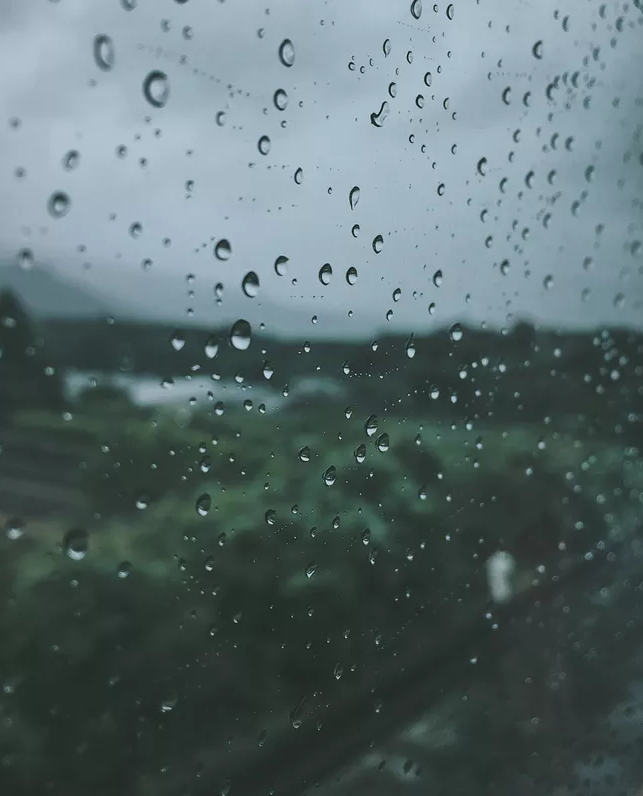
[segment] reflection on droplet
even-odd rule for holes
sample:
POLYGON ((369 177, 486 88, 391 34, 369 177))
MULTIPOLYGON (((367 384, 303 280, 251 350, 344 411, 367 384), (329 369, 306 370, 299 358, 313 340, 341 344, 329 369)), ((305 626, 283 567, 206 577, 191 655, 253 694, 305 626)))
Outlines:
POLYGON ((287 272, 287 264, 290 260, 285 256, 280 256, 276 258, 274 265, 275 272, 280 276, 285 276, 287 272))
POLYGON ((271 142, 269 137, 266 134, 260 137, 258 144, 258 149, 260 153, 265 156, 269 154, 271 146, 271 142))
POLYGON ((285 90, 281 89, 277 89, 274 93, 273 97, 273 101, 276 108, 281 111, 285 111, 287 107, 288 103, 288 98, 285 90))
POLYGON ((320 282, 324 285, 329 285, 331 280, 332 274, 332 266, 328 263, 326 263, 320 268, 318 276, 320 282))
POLYGON ((279 57, 282 64, 287 67, 292 67, 295 60, 295 52, 293 44, 290 39, 286 38, 282 42, 279 47, 279 57))
POLYGON ((214 250, 214 254, 216 258, 222 261, 226 261, 230 258, 232 251, 230 242, 226 239, 220 239, 215 245, 214 250))
POLYGON ((63 541, 63 549, 66 555, 71 559, 77 561, 84 559, 87 555, 89 538, 86 530, 81 528, 76 528, 68 531, 65 535, 63 541))
POLYGON ((349 193, 349 204, 351 209, 354 210, 358 203, 360 198, 360 189, 358 186, 354 186, 349 193))
POLYGON ((242 288, 245 295, 251 298, 255 298, 258 294, 260 284, 258 275, 253 271, 249 271, 244 277, 242 281, 242 288))
POLYGON ((80 159, 80 153, 76 150, 69 150, 65 155, 62 162, 63 164, 63 168, 68 171, 73 171, 78 167, 80 159))
POLYGON ((411 4, 410 10, 412 15, 416 20, 420 19, 422 12, 422 0, 413 0, 411 4))
POLYGON ((331 465, 325 471, 323 475, 323 481, 327 486, 331 486, 335 483, 336 479, 336 467, 331 465))
POLYGON ((352 286, 356 283, 358 277, 358 273, 355 267, 352 266, 347 269, 346 274, 346 280, 348 284, 352 286))
POLYGON ((211 506, 211 496, 207 493, 202 493, 196 500, 195 506, 197 513, 201 516, 205 516, 209 513, 211 506))
POLYGON ((383 246, 383 239, 382 235, 377 235, 373 240, 372 245, 373 251, 377 254, 381 253, 383 246))
POLYGON ((161 108, 165 106, 169 98, 170 89, 167 75, 163 72, 159 70, 152 70, 146 76, 143 83, 143 93, 145 98, 149 104, 156 108, 161 108))
POLYGON ((49 198, 47 207, 49 213, 53 218, 58 219, 62 218, 69 212, 71 205, 71 201, 68 195, 64 192, 60 191, 55 191, 49 198))
POLYGON ((230 331, 229 340, 232 347, 241 351, 246 350, 250 347, 252 332, 250 323, 244 319, 240 319, 234 323, 230 331))
POLYGON ((94 59, 97 67, 103 71, 108 71, 112 69, 114 65, 114 47, 112 39, 108 35, 101 34, 94 37, 93 47, 94 59))
POLYGON ((371 124, 376 127, 382 127, 386 118, 390 111, 389 104, 385 101, 381 105, 379 111, 375 112, 370 115, 371 124))

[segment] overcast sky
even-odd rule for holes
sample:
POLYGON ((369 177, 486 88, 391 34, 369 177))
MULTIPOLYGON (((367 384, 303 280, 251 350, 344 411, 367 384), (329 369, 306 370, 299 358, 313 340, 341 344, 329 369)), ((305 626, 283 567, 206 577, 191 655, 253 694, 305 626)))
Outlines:
POLYGON ((402 327, 418 333, 456 319, 502 325, 527 316, 558 325, 640 324, 643 319, 642 224, 643 168, 638 130, 643 118, 643 15, 631 3, 543 0, 455 0, 454 4, 424 2, 419 20, 412 15, 409 0, 128 0, 74 0, 2 0, 0 7, 0 166, 0 252, 12 258, 25 246, 33 250, 37 263, 118 300, 118 312, 185 319, 190 307, 193 321, 206 325, 237 317, 266 322, 268 332, 306 336, 402 327), (164 107, 153 107, 144 96, 144 78, 155 69, 167 74, 169 93, 164 107), (49 197, 63 190, 72 202, 65 216, 54 220, 48 211, 49 197), (241 280, 251 270, 260 277, 257 297, 244 296, 241 280), (106 63, 95 57, 95 37, 110 36, 114 62, 103 47, 106 63), (278 50, 286 37, 294 44, 294 65, 284 66, 278 50), (233 251, 226 262, 213 256, 214 242, 229 239, 233 251), (380 128, 370 122, 385 100, 390 111, 380 128), (287 109, 278 111, 272 98, 278 88, 287 93, 287 109), (329 285, 321 285, 317 273, 326 262, 333 267, 329 285), (273 267, 278 255, 290 258, 283 277, 273 267), (72 171, 62 165, 70 149, 80 154, 72 171), (359 185, 359 203, 351 210, 348 193, 359 185), (268 155, 258 151, 261 136, 271 139, 268 155), (216 306, 213 287, 224 284, 221 306, 216 306), (358 281, 349 286, 345 274, 355 267, 358 281), (379 255, 371 247, 378 234, 384 240, 379 255), (136 238, 130 232, 135 222, 143 228, 136 238))

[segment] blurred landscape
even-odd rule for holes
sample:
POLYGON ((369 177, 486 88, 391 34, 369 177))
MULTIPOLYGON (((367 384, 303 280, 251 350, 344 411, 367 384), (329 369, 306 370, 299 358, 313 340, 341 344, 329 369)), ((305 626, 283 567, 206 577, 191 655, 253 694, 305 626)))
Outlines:
MULTIPOLYGON (((387 793, 399 781, 430 793, 599 793, 596 783, 583 786, 583 761, 596 755, 591 733, 613 732, 614 715, 638 722, 643 694, 631 695, 640 656, 641 517, 643 501, 643 335, 631 329, 557 331, 521 323, 502 331, 452 325, 428 334, 380 336, 377 340, 283 340, 252 329, 114 320, 98 298, 61 291, 59 316, 39 312, 35 301, 7 283, 0 294, 0 506, 2 510, 0 780, 11 795, 301 793, 322 781, 343 793, 387 793), (498 549, 510 552, 516 563, 511 604, 491 604, 485 564, 498 549), (556 766, 541 763, 556 748, 556 766)), ((609 760, 603 780, 643 780, 639 741, 627 729, 618 771, 609 760)))

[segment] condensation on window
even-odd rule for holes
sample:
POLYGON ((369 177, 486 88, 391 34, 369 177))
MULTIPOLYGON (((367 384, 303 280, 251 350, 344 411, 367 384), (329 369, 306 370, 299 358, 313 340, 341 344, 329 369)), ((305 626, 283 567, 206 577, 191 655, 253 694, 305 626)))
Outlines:
POLYGON ((445 793, 634 796, 643 790, 640 577, 643 552, 643 92, 640 1, 422 0, 6 0, 0 6, 0 734, 0 790, 13 796, 155 796, 445 793))

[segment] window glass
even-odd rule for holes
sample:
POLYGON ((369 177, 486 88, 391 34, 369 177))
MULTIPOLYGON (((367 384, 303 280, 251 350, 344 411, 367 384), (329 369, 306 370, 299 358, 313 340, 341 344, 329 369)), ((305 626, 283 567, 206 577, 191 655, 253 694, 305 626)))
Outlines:
POLYGON ((0 680, 0 790, 13 796, 299 794, 638 794, 642 788, 641 579, 643 496, 643 278, 642 11, 639 1, 547 0, 308 0, 5 0, 0 5, 0 680))

